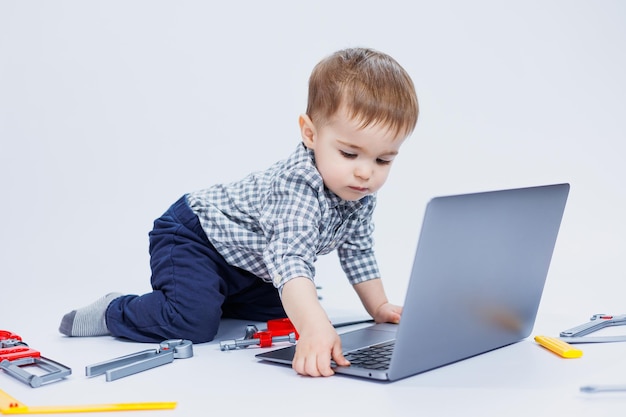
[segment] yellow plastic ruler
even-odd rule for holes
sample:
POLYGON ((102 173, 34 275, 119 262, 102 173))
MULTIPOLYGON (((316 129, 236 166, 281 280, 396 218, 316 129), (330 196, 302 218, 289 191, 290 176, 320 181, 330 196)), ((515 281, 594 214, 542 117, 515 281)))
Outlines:
POLYGON ((7 394, 6 392, 0 390, 0 412, 3 414, 46 414, 69 413, 97 412, 120 411, 151 410, 158 410, 175 409, 177 402, 148 402, 128 403, 106 404, 82 405, 58 406, 28 406, 7 394))

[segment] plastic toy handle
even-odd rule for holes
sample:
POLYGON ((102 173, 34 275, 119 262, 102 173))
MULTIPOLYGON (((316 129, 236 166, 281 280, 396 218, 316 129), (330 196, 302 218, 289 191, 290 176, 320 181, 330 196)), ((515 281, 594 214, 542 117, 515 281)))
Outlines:
POLYGON ((268 347, 272 346, 273 342, 273 333, 269 332, 270 331, 265 332, 261 331, 254 334, 253 338, 258 339, 258 343, 260 347, 268 347))
POLYGON ((545 336, 536 336, 534 339, 537 343, 549 350, 564 358, 579 358, 583 355, 582 351, 559 339, 553 337, 545 336))

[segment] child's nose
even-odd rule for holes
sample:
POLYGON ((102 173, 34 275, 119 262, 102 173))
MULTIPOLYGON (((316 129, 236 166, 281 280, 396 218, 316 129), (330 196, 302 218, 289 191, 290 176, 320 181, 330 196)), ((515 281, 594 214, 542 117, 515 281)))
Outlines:
POLYGON ((365 163, 359 163, 355 168, 355 176, 364 180, 368 180, 371 176, 373 171, 369 164, 365 163))

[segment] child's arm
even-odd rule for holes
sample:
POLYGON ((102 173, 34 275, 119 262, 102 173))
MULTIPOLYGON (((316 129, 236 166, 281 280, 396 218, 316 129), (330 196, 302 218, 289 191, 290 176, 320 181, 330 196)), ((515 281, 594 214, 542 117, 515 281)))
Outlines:
POLYGON ((399 323, 402 312, 402 307, 396 305, 390 304, 385 293, 381 279, 373 279, 353 285, 358 295, 366 310, 374 319, 378 323, 388 322, 393 323, 399 323))
POLYGON ((329 376, 335 374, 330 365, 331 358, 340 366, 346 366, 350 364, 343 356, 340 339, 337 333, 319 302, 315 286, 310 279, 302 277, 289 280, 282 289, 282 300, 285 311, 299 333, 299 337, 292 366, 298 374, 313 376, 329 376))

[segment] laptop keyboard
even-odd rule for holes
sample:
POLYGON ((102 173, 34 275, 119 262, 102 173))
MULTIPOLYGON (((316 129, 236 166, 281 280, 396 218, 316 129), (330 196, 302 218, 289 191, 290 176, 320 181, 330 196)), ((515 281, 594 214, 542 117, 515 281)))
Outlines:
POLYGON ((390 362, 392 353, 395 345, 394 341, 390 341, 379 344, 370 346, 346 353, 343 355, 351 362, 351 366, 359 367, 368 369, 379 370, 388 369, 390 362))

